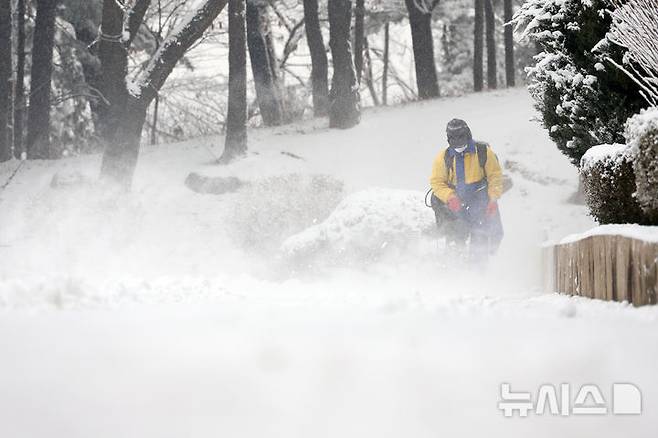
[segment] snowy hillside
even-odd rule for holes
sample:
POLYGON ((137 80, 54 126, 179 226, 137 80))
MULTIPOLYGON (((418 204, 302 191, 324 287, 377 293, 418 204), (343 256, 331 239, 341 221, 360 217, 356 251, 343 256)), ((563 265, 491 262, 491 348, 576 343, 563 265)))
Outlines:
MULTIPOLYGON (((568 436, 654 436, 658 393, 654 365, 658 357, 658 310, 542 294, 539 249, 542 242, 585 231, 594 225, 583 206, 568 202, 577 190, 577 173, 536 122, 529 94, 521 89, 368 111, 360 125, 348 131, 328 131, 322 121, 251 131, 249 157, 222 168, 213 163, 222 151, 220 138, 143 149, 131 194, 108 193, 95 185, 100 156, 23 164, 0 198, 0 436, 15 437, 303 437, 568 436), (514 185, 500 202, 506 234, 501 250, 488 267, 471 266, 445 252, 440 242, 413 224, 431 222, 433 212, 412 207, 398 215, 384 203, 422 202, 434 158, 444 143, 444 126, 454 116, 469 121, 476 138, 490 142, 514 185), (607 416, 504 418, 498 406, 503 381, 516 390, 535 391, 542 383, 598 384, 608 397, 613 382, 632 382, 644 392, 644 415, 631 417, 607 416), (237 176, 242 187, 233 194, 215 195, 194 193, 183 184, 190 171, 210 177, 237 176), (313 252, 290 258, 290 247, 300 241, 313 252), (347 197, 365 208, 345 212, 347 197), (341 247, 314 244, 330 235, 341 247), (374 237, 370 234, 397 220, 401 223, 374 237), (417 237, 410 244, 398 245, 400 235, 417 237), (378 221, 366 216, 380 213, 388 219, 378 221)), ((20 163, 11 162, 0 165, 0 185, 4 183, 20 163)))

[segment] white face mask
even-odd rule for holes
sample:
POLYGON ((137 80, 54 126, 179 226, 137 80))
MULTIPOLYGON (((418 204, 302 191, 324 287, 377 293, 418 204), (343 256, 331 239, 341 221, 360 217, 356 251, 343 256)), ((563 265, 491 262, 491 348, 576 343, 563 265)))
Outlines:
POLYGON ((454 148, 454 150, 458 153, 462 153, 467 147, 467 145, 465 145, 463 146, 458 148, 454 148))

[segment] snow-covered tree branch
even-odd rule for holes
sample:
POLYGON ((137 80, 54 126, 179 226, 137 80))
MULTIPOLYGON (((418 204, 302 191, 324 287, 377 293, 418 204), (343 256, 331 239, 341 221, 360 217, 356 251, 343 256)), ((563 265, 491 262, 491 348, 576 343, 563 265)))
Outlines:
POLYGON ((617 7, 612 13, 613 22, 608 38, 612 42, 627 49, 623 62, 625 67, 611 60, 610 61, 632 78, 642 88, 641 95, 653 106, 658 106, 658 44, 658 0, 633 0, 623 3, 619 0, 612 0, 617 7))
POLYGON ((178 62, 192 45, 200 38, 226 5, 227 0, 206 0, 193 12, 183 21, 182 25, 169 36, 165 40, 160 48, 151 59, 147 68, 129 87, 132 94, 148 102, 154 97, 178 62))

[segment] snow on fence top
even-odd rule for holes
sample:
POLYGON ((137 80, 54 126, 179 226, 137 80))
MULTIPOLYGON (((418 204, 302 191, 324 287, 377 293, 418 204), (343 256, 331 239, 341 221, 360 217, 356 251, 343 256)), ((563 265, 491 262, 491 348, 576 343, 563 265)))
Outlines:
POLYGON ((581 171, 586 172, 588 171, 599 162, 610 161, 620 162, 624 159, 628 157, 631 152, 627 145, 619 144, 608 145, 607 144, 592 147, 582 157, 580 164, 581 171))
POLYGON ((594 236, 619 236, 643 241, 649 243, 658 243, 658 226, 643 226, 635 224, 611 224, 607 225, 602 225, 579 234, 573 234, 566 237, 559 242, 559 245, 573 243, 586 238, 594 236))

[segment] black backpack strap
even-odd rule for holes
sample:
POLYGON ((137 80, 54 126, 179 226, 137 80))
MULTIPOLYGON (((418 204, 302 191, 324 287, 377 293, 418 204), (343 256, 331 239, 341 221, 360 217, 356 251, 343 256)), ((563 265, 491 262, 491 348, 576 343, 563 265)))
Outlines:
POLYGON ((476 142, 476 147, 478 159, 480 167, 481 167, 484 172, 487 161, 488 155, 488 150, 487 150, 489 145, 486 143, 480 142, 476 142))

